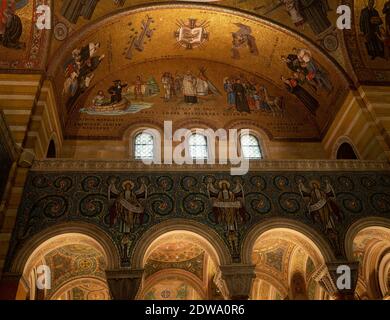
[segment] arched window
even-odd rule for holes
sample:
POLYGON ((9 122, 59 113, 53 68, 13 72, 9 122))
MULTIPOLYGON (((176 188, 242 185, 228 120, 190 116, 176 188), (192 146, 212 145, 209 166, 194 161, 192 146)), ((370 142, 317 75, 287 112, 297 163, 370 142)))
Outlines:
POLYGON ((246 134, 241 136, 241 147, 243 155, 246 159, 255 160, 259 160, 263 158, 263 157, 259 141, 254 135, 246 134))
POLYGON ((337 160, 358 160, 358 158, 353 148, 349 143, 345 142, 339 148, 337 152, 337 160))
POLYGON ((195 160, 204 160, 208 159, 208 148, 207 139, 204 135, 195 133, 190 136, 189 141, 189 150, 191 158, 195 160))
POLYGON ((135 159, 138 160, 153 160, 154 158, 154 137, 150 133, 146 133, 145 132, 138 134, 135 139, 135 159))
POLYGON ((56 148, 55 143, 52 139, 49 144, 49 145, 46 158, 51 159, 57 158, 56 157, 56 148))

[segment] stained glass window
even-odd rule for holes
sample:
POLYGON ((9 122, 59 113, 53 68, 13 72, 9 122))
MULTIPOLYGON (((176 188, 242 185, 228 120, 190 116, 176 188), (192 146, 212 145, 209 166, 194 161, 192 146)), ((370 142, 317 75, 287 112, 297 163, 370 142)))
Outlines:
POLYGON ((135 141, 135 159, 138 160, 153 160, 154 158, 154 138, 151 134, 147 133, 141 133, 136 136, 135 141))
POLYGON ((241 145, 243 156, 247 159, 254 160, 258 160, 263 158, 261 149, 259 141, 255 136, 247 134, 248 135, 242 135, 241 138, 241 145))
POLYGON ((204 135, 198 134, 194 134, 190 136, 189 141, 189 149, 190 155, 192 159, 197 160, 207 159, 208 157, 208 150, 207 139, 204 135))

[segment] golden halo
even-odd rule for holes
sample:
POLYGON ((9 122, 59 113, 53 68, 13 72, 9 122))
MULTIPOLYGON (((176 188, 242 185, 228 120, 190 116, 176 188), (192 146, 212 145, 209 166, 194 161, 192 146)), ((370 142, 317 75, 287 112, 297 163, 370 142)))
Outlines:
POLYGON ((224 183, 225 184, 226 184, 229 190, 231 185, 229 181, 225 180, 221 180, 218 184, 220 189, 222 189, 224 183))
POLYGON ((312 188, 313 184, 317 184, 319 187, 320 189, 321 185, 321 182, 318 180, 312 180, 310 181, 310 185, 312 188))
POLYGON ((124 190, 126 189, 126 185, 130 184, 131 188, 132 189, 133 189, 135 185, 133 181, 129 180, 127 180, 123 182, 122 185, 122 189, 124 190))

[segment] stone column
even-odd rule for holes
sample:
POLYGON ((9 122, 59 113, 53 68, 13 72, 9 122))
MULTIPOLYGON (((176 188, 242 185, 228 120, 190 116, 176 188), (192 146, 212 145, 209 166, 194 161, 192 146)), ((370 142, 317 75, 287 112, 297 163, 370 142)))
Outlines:
POLYGON ((232 265, 224 266, 220 266, 220 272, 216 278, 218 283, 217 284, 222 292, 226 299, 231 300, 249 300, 254 280, 256 278, 255 269, 255 265, 234 264, 232 265))
POLYGON ((327 263, 321 266, 315 273, 314 278, 333 299, 338 300, 355 300, 355 292, 357 284, 359 263, 357 262, 345 262, 341 261, 339 262, 335 262, 327 263))
POLYGON ((122 269, 118 270, 106 270, 106 276, 111 295, 113 300, 135 300, 136 297, 142 282, 144 270, 139 270, 122 269))

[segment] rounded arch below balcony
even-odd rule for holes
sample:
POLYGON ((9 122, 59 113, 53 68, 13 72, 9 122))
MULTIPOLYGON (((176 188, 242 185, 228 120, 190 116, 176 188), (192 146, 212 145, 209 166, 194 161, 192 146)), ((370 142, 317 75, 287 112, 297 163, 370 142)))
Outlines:
POLYGON ((251 255, 256 242, 262 237, 266 236, 271 233, 276 231, 280 233, 280 231, 286 232, 286 234, 295 237, 295 241, 312 247, 318 262, 330 262, 335 260, 335 254, 327 240, 316 230, 300 222, 289 219, 281 218, 274 218, 259 223, 253 226, 245 235, 242 247, 241 254, 243 263, 248 264, 252 263, 252 259, 251 255))
POLYGON ((101 301, 106 300, 110 300, 110 294, 106 282, 102 279, 90 277, 82 277, 84 278, 75 279, 68 282, 61 287, 51 296, 50 300, 64 300, 68 301, 75 300, 86 300, 90 301, 94 300, 101 301))
POLYGON ((377 230, 385 233, 390 231, 390 219, 381 217, 367 217, 358 220, 353 223, 348 229, 345 235, 344 240, 345 256, 346 254, 347 259, 351 260, 355 260, 354 251, 354 242, 358 235, 363 233, 368 230, 376 229, 377 230))
POLYGON ((255 265, 256 278, 253 285, 252 292, 252 299, 259 300, 316 300, 324 298, 324 293, 322 289, 315 279, 315 271, 319 269, 323 264, 334 259, 334 255, 331 249, 324 239, 314 230, 302 224, 286 219, 273 219, 269 221, 261 223, 251 229, 244 240, 242 254, 242 263, 255 265))
POLYGON ((388 299, 390 292, 390 223, 389 219, 372 217, 358 220, 348 229, 345 239, 346 254, 350 261, 354 260, 359 262, 359 276, 357 288, 357 292, 360 299, 388 299))
POLYGON ((101 230, 95 226, 83 223, 65 223, 61 225, 55 226, 32 237, 30 241, 17 253, 12 265, 12 272, 21 274, 21 280, 18 287, 24 292, 24 297, 31 300, 94 300, 109 299, 109 292, 105 274, 106 270, 118 267, 118 259, 115 246, 109 237, 101 230))
POLYGON ((143 288, 138 295, 137 299, 140 300, 205 300, 207 297, 207 288, 202 280, 201 280, 192 273, 185 270, 175 269, 171 269, 167 270, 162 270, 155 273, 145 281, 143 288))
POLYGON ((30 238, 28 242, 18 251, 12 260, 10 267, 10 272, 18 274, 23 274, 33 263, 40 256, 49 250, 54 250, 68 244, 69 245, 76 244, 87 245, 92 247, 103 256, 106 262, 107 269, 115 269, 120 267, 120 260, 118 251, 113 241, 103 230, 92 224, 80 222, 69 222, 54 226, 39 233, 30 238))
POLYGON ((190 242, 208 254, 213 262, 216 266, 230 264, 232 260, 228 247, 216 232, 206 225, 193 221, 181 219, 172 219, 172 220, 160 223, 151 228, 143 234, 137 243, 133 252, 132 267, 134 269, 143 269, 151 255, 165 241, 171 242, 170 240, 176 241, 176 237, 184 238, 186 242, 190 242))

